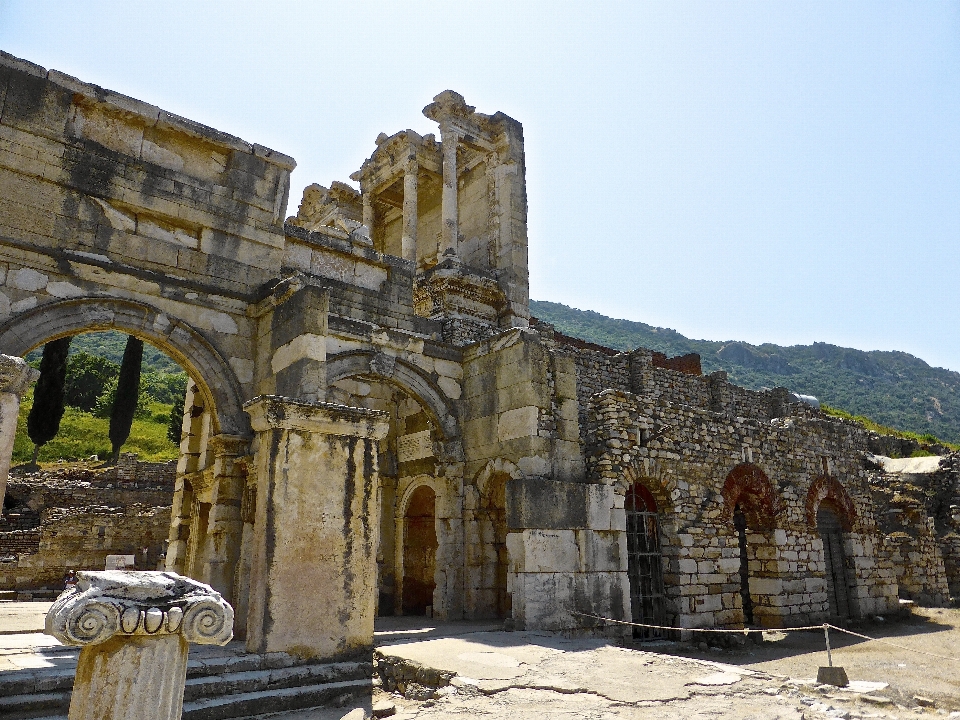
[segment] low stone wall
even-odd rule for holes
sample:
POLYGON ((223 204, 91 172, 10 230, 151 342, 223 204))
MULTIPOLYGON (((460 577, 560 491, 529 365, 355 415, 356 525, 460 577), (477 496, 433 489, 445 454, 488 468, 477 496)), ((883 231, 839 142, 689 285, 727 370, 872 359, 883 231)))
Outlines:
POLYGON ((0 590, 53 593, 63 589, 63 577, 68 570, 104 570, 107 555, 134 555, 138 569, 157 569, 168 535, 175 468, 173 463, 141 463, 135 454, 121 454, 118 465, 103 469, 85 466, 65 466, 23 476, 12 476, 8 482, 6 515, 0 517, 0 590))
POLYGON ((25 544, 28 539, 31 544, 13 556, 0 552, 0 590, 56 592, 63 589, 63 579, 68 570, 104 570, 106 555, 134 555, 137 569, 157 570, 169 528, 170 507, 150 507, 136 504, 123 508, 96 507, 78 508, 57 508, 46 512, 40 531, 0 533, 0 548, 18 535, 25 544))

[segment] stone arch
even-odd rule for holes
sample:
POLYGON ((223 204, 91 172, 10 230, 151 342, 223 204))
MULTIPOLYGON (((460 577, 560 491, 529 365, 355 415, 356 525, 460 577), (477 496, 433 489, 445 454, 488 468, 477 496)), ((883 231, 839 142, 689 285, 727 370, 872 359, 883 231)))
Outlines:
POLYGON ((433 490, 436 495, 440 495, 436 480, 433 476, 425 475, 420 475, 415 478, 407 485, 397 503, 397 517, 402 518, 406 515, 410 502, 414 492, 421 487, 428 486, 433 490))
POLYGON ((857 520, 857 514, 854 502, 843 486, 836 478, 829 475, 821 475, 813 480, 807 494, 805 509, 808 526, 813 530, 817 530, 817 513, 821 505, 825 500, 829 502, 835 510, 844 532, 850 532, 854 530, 857 520))
MULTIPOLYGON (((410 591, 406 586, 406 578, 408 574, 407 557, 409 549, 409 537, 408 516, 412 500, 417 493, 425 488, 429 489, 433 493, 434 509, 434 538, 439 542, 439 535, 436 531, 436 524, 437 520, 436 509, 440 494, 437 481, 431 476, 422 475, 415 478, 405 489, 398 501, 395 516, 396 530, 395 557, 396 611, 402 614, 405 603, 405 592, 410 591)), ((436 589, 436 554, 434 555, 434 597, 436 589)), ((435 605, 435 600, 429 604, 435 605)), ((435 553, 438 548, 433 548, 435 553)))
POLYGON ((249 435, 249 421, 242 410, 242 392, 234 371, 215 348, 193 327, 149 305, 135 301, 111 298, 77 298, 43 305, 18 314, 0 325, 0 352, 21 356, 48 341, 82 332, 102 330, 119 330, 150 342, 168 354, 185 369, 197 385, 204 399, 215 411, 212 418, 217 432, 232 435, 249 435))
POLYGON ((326 359, 326 380, 328 384, 357 375, 374 376, 400 387, 422 403, 433 418, 447 441, 459 439, 460 431, 455 407, 446 400, 438 385, 415 366, 399 358, 371 351, 359 351, 339 354, 326 359))
POLYGON ((730 521, 733 517, 735 508, 739 505, 744 513, 749 527, 755 530, 771 530, 775 525, 777 518, 782 512, 782 504, 772 483, 762 469, 751 463, 741 463, 732 469, 727 476, 721 491, 724 500, 723 519, 730 521))

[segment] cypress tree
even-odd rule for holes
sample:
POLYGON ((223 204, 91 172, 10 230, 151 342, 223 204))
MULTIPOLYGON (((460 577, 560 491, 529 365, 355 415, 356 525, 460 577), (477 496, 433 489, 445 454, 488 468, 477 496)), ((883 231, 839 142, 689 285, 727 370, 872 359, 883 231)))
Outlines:
POLYGON ((115 398, 110 417, 109 438, 111 442, 114 462, 118 459, 120 449, 128 438, 137 406, 140 382, 140 377, 144 342, 132 336, 128 336, 119 373, 115 398))
POLYGON ((31 465, 36 466, 40 447, 56 436, 65 409, 64 392, 69 348, 72 338, 66 337, 45 344, 40 364, 40 376, 34 389, 34 402, 27 419, 28 434, 35 447, 31 465))

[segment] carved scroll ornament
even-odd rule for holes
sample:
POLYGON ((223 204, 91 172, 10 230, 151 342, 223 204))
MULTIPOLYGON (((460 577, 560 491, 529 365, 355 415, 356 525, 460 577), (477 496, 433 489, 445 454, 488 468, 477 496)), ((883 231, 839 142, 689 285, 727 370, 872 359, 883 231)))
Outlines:
POLYGON ((189 643, 224 645, 233 638, 233 609, 219 594, 209 586, 171 572, 139 571, 79 571, 77 585, 61 594, 46 615, 45 631, 67 645, 80 646, 101 643, 115 636, 151 636, 179 634, 189 643))

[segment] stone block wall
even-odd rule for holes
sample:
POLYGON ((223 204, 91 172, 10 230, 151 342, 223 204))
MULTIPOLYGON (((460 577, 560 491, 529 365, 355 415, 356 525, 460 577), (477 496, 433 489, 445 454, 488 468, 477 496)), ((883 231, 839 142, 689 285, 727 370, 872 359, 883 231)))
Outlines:
POLYGON ((123 454, 117 466, 101 470, 79 467, 56 469, 10 479, 7 492, 9 512, 0 520, 0 589, 28 591, 44 590, 50 592, 62 590, 63 575, 70 569, 103 570, 107 554, 135 555, 138 569, 156 569, 164 552, 170 521, 170 505, 173 493, 174 468, 171 463, 139 462, 135 454, 123 454))
MULTIPOLYGON (((63 588, 63 579, 67 570, 104 570, 106 555, 133 555, 136 559, 136 569, 156 570, 160 561, 170 522, 170 508, 135 504, 124 507, 55 508, 46 512, 41 529, 36 531, 37 545, 9 561, 9 556, 0 558, 0 590, 60 592, 63 588)), ((10 541, 0 532, 0 548, 10 541)), ((23 536, 31 533, 9 533, 23 536)))
POLYGON ((866 472, 861 462, 865 440, 853 426, 805 416, 768 419, 736 417, 610 389, 590 399, 586 476, 624 493, 633 482, 642 482, 655 496, 661 513, 665 582, 669 599, 668 619, 685 627, 737 626, 743 622, 739 569, 739 547, 731 517, 737 497, 767 507, 748 527, 750 591, 756 621, 767 626, 790 626, 822 621, 828 612, 824 575, 823 545, 814 522, 820 494, 855 510, 844 538, 849 590, 860 616, 891 611, 898 601, 890 556, 885 553, 873 514, 866 472), (750 482, 766 484, 766 498, 750 482), (754 478, 741 487, 737 483, 739 477, 754 478))

